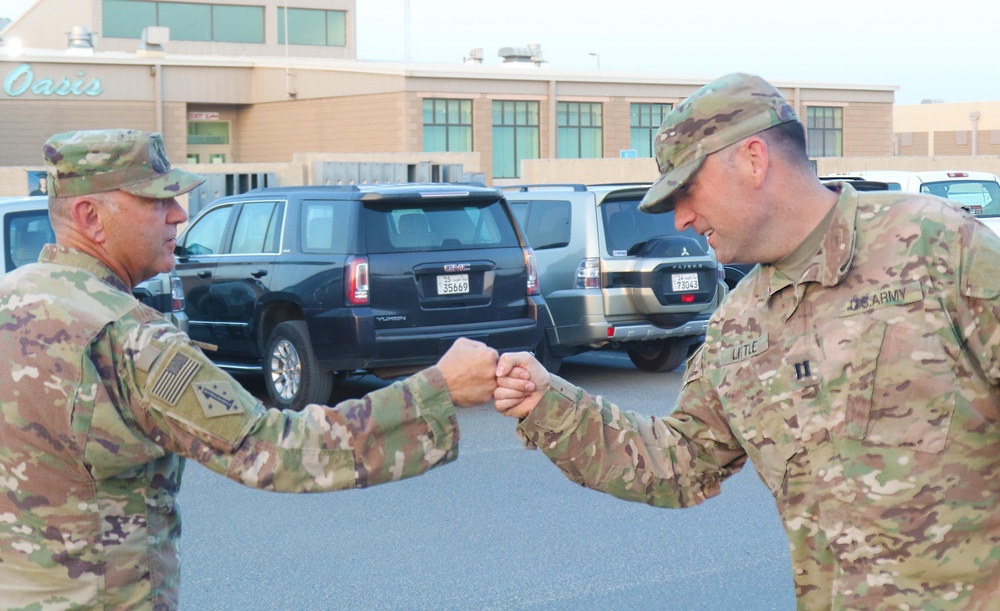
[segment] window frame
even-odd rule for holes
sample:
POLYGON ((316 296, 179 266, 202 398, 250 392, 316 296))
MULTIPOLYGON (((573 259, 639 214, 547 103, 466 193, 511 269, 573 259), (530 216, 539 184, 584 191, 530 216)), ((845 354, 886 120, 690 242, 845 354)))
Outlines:
MULTIPOLYGON (((285 23, 287 10, 289 24, 288 31, 289 37, 288 44, 309 46, 345 47, 347 43, 347 11, 326 9, 306 8, 297 8, 278 6, 277 14, 278 45, 286 45, 285 34, 285 23), (323 33, 323 42, 311 42, 296 38, 297 30, 293 27, 295 23, 291 17, 302 13, 322 13, 323 21, 322 29, 323 33), (330 23, 334 13, 339 15, 339 23, 335 24, 330 23), (336 32, 332 31, 336 26, 336 32)), ((297 15, 302 18, 307 15, 297 15)))
POLYGON ((171 27, 163 23, 160 12, 161 5, 169 5, 173 10, 185 5, 193 7, 207 7, 209 11, 208 28, 209 38, 185 38, 178 36, 178 32, 171 28, 171 40, 187 42, 214 42, 238 44, 262 44, 266 43, 264 6, 249 4, 224 4, 184 2, 165 2, 158 0, 101 0, 102 36, 109 38, 128 39, 142 39, 142 28, 152 26, 171 27), (153 23, 138 26, 138 31, 130 34, 127 30, 133 26, 121 27, 120 15, 122 10, 140 10, 141 5, 151 5, 153 23), (225 36, 227 24, 236 22, 253 25, 254 29, 252 36, 225 36), (216 9, 220 9, 222 13, 241 9, 254 10, 254 20, 234 19, 217 14, 216 9), (115 8, 108 10, 109 2, 115 8))
POLYGON ((538 159, 540 155, 540 102, 536 100, 492 100, 493 178, 520 178, 520 162, 524 159, 538 159), (510 138, 510 151, 499 151, 499 145, 505 143, 507 133, 510 138), (512 168, 509 174, 503 171, 508 165, 512 168), (522 140, 528 140, 526 146, 522 146, 522 140), (497 164, 503 161, 503 165, 497 164))
POLYGON ((808 106, 806 110, 807 149, 809 158, 832 157, 844 157, 843 144, 843 107, 837 106, 808 106))
POLYGON ((655 139, 662 121, 673 108, 674 103, 648 102, 631 102, 630 107, 630 145, 640 158, 655 158, 655 139))
POLYGON ((435 98, 430 97, 422 99, 423 152, 470 152, 474 151, 473 134, 473 105, 471 99, 446 98, 435 98), (441 139, 443 133, 443 148, 436 145, 441 139), (467 116, 467 122, 462 121, 467 116), (429 148, 429 143, 435 143, 429 148))
POLYGON ((559 101, 557 105, 556 113, 557 117, 557 158, 563 159, 603 158, 603 103, 597 102, 559 101), (584 156, 584 148, 589 144, 594 146, 589 155, 584 156))

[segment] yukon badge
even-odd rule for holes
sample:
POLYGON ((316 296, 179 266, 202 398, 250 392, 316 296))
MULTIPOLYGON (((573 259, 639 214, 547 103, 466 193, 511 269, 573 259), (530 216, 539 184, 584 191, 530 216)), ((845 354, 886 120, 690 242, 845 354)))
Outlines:
POLYGON ((455 263, 451 264, 445 264, 443 267, 444 272, 450 273, 459 272, 467 272, 471 269, 471 265, 467 263, 455 263))

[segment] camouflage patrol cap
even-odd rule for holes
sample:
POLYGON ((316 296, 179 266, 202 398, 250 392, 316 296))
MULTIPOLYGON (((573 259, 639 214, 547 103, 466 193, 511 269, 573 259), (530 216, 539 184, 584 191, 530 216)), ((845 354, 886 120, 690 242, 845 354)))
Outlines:
POLYGON ((47 140, 43 148, 43 156, 49 178, 49 193, 54 196, 75 196, 119 190, 152 199, 168 199, 187 192, 204 182, 204 178, 179 169, 172 169, 165 153, 161 134, 125 129, 108 129, 66 132, 54 135, 47 140))
POLYGON ((682 102, 667 115, 659 129, 655 141, 655 153, 661 176, 648 191, 639 206, 641 210, 648 212, 667 212, 673 209, 672 194, 692 176, 707 156, 755 134, 780 124, 799 120, 794 110, 773 86, 760 77, 741 73, 734 73, 722 77, 702 87, 682 102))

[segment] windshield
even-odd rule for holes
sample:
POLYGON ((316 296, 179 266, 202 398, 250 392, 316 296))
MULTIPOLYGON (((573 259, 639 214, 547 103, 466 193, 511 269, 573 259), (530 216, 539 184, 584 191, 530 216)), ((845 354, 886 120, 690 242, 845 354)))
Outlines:
POLYGON ((921 193, 926 193, 946 198, 956 202, 967 209, 973 214, 979 216, 1000 216, 1000 183, 993 181, 963 180, 959 181, 943 181, 922 183, 920 189, 921 193))

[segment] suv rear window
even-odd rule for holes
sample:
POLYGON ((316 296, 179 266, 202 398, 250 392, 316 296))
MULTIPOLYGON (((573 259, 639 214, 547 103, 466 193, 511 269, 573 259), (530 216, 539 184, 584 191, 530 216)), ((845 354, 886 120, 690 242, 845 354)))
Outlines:
POLYGON ((1000 187, 996 182, 990 181, 963 180, 957 181, 924 182, 920 186, 920 192, 932 194, 949 199, 958 203, 962 206, 972 208, 974 213, 978 216, 995 216, 1000 215, 1000 187))
POLYGON ((629 199, 612 201, 605 200, 600 207, 602 215, 608 254, 612 256, 635 256, 648 241, 655 237, 683 235, 695 239, 707 253, 708 251, 707 239, 689 228, 679 234, 675 228, 673 212, 650 214, 638 210, 639 199, 629 199))
POLYGON ((425 205, 418 203, 397 204, 366 203, 364 207, 366 235, 369 254, 438 250, 454 250, 485 247, 521 247, 511 222, 499 201, 470 203, 466 202, 445 203, 436 200, 425 205))

